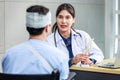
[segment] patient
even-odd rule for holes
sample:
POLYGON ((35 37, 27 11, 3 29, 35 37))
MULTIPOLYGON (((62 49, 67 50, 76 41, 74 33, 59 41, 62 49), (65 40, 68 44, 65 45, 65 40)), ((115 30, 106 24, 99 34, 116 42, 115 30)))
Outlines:
MULTIPOLYGON (((49 33, 51 25, 51 13, 48 8, 45 7, 40 5, 32 5, 34 6, 30 6, 26 11, 26 30, 27 30, 29 34, 29 38, 26 42, 28 46, 29 45, 41 55, 48 63, 53 69, 57 69, 56 68, 60 71, 60 79, 63 80, 67 79, 69 72, 68 59, 67 59, 65 54, 61 51, 54 47, 50 46, 49 46, 47 42, 45 42, 46 38, 49 33)), ((4 73, 27 74, 51 74, 52 71, 47 67, 42 64, 42 61, 38 60, 40 59, 34 55, 26 46, 25 42, 22 43, 17 45, 13 47, 6 51, 3 57, 2 62, 2 69, 4 73)))

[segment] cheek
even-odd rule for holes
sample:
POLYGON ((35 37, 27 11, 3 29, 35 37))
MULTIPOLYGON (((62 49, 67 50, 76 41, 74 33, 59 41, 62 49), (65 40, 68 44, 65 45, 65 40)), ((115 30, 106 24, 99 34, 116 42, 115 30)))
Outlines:
POLYGON ((61 22, 60 19, 56 19, 56 22, 59 23, 61 22))
POLYGON ((71 25, 75 22, 72 20, 70 20, 69 23, 71 25))

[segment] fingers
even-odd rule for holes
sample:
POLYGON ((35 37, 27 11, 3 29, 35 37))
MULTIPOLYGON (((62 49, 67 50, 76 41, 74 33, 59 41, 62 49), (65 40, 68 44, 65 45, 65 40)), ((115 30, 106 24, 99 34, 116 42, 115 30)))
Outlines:
POLYGON ((93 62, 89 59, 84 60, 86 61, 81 61, 82 65, 83 64, 93 65, 93 62))
POLYGON ((81 61, 86 61, 86 60, 88 57, 88 55, 84 54, 78 54, 73 58, 72 63, 76 64, 81 61))
POLYGON ((85 60, 89 58, 87 54, 80 54, 75 57, 79 58, 79 61, 87 61, 85 60))
POLYGON ((90 60, 88 55, 86 54, 78 54, 73 58, 72 63, 75 64, 76 64, 81 61, 82 64, 87 64, 92 65, 93 64, 91 60, 90 60))
POLYGON ((72 60, 73 65, 74 64, 76 64, 81 61, 79 59, 78 57, 74 57, 72 60))

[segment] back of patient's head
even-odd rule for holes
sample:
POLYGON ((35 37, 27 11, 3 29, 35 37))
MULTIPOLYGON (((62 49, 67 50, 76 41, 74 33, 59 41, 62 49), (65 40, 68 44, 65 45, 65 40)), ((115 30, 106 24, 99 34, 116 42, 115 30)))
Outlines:
POLYGON ((26 28, 30 35, 38 35, 42 34, 43 31, 46 25, 51 24, 51 14, 48 8, 45 7, 41 5, 32 5, 34 6, 29 6, 31 7, 27 8, 26 13, 26 27, 28 28, 26 28))

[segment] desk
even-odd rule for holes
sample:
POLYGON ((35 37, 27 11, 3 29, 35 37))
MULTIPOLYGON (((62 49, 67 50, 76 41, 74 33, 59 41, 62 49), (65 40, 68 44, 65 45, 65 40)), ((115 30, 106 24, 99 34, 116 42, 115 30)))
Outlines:
MULTIPOLYGON (((120 69, 115 69, 101 68, 94 65, 89 67, 83 67, 72 65, 74 66, 70 67, 70 70, 75 72, 78 74, 75 76, 75 80, 120 80, 120 69)), ((105 60, 104 63, 109 62, 105 60)))

